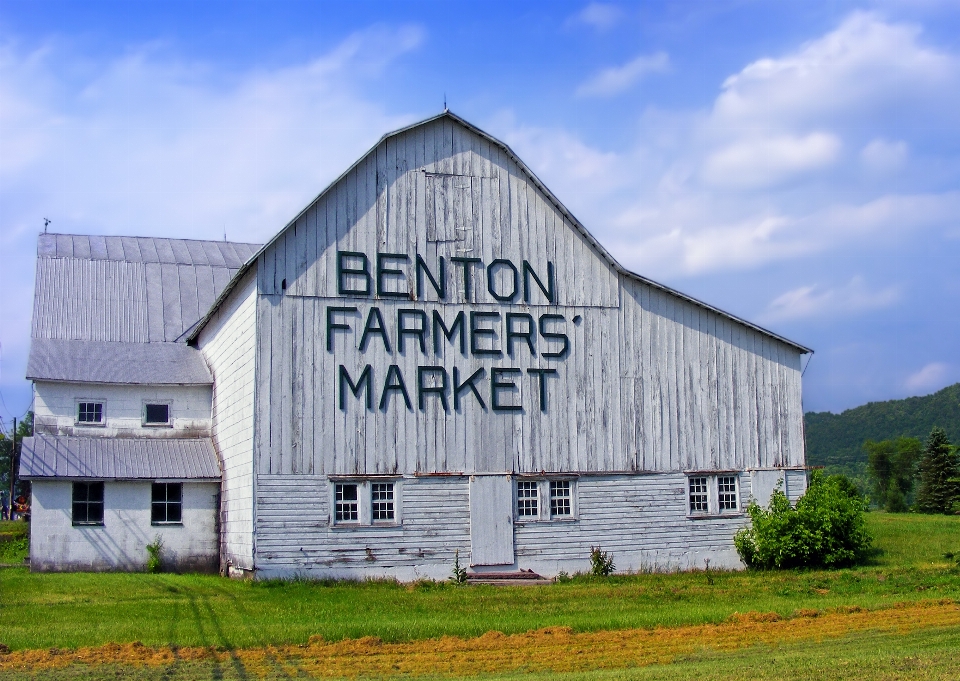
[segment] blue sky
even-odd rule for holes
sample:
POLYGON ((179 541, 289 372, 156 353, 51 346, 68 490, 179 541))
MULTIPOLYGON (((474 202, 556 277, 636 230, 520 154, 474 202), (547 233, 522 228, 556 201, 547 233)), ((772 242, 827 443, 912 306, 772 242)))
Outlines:
POLYGON ((263 242, 384 133, 441 111, 445 99, 453 111, 508 143, 624 265, 816 349, 803 380, 805 409, 838 411, 870 401, 926 394, 960 379, 960 2, 931 0, 852 2, 718 0, 673 2, 148 2, 0 2, 0 418, 19 416, 30 406, 30 387, 23 378, 28 348, 36 237, 48 217, 57 232, 170 236, 263 242))

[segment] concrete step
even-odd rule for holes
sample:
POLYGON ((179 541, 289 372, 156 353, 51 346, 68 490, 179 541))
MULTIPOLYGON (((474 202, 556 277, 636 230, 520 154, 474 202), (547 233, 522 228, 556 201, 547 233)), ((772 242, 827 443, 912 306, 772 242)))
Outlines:
POLYGON ((468 584, 485 584, 507 586, 524 586, 549 584, 554 583, 552 579, 545 578, 534 572, 529 570, 519 570, 521 571, 501 572, 490 572, 470 573, 466 576, 468 584))

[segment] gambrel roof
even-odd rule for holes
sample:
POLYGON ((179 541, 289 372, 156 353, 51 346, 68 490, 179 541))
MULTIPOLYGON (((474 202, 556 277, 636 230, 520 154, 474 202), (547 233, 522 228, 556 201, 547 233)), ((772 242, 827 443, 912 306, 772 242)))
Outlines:
POLYGON ((237 285, 245 272, 254 265, 258 257, 275 243, 304 216, 309 209, 336 186, 389 139, 409 132, 417 128, 445 119, 454 122, 498 148, 516 164, 534 186, 542 193, 561 215, 569 221, 601 259, 620 275, 630 278, 722 316, 759 332, 805 354, 813 352, 808 348, 722 310, 631 271, 620 264, 589 232, 539 179, 527 165, 504 143, 449 111, 440 114, 384 135, 374 146, 327 187, 252 257, 247 262, 234 277, 195 327, 186 334, 187 341, 193 344, 202 329, 237 285))

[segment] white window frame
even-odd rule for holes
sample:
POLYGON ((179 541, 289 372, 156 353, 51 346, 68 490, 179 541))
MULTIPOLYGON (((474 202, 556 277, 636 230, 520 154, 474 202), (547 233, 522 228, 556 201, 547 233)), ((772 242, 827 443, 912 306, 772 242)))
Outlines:
POLYGON ((106 400, 101 398, 78 398, 75 400, 74 419, 75 426, 86 427, 95 427, 97 428, 105 426, 106 420, 106 400), (101 404, 101 420, 98 422, 80 420, 80 404, 101 404))
POLYGON ((141 416, 141 421, 142 427, 149 428, 169 428, 173 427, 174 419, 172 404, 172 400, 156 399, 142 399, 141 416), (151 422, 147 421, 147 405, 166 405, 168 418, 166 422, 151 422))
POLYGON ((343 477, 337 476, 329 478, 329 525, 334 528, 341 529, 354 529, 366 527, 389 527, 401 525, 401 503, 402 479, 398 477, 343 477), (337 520, 336 515, 337 505, 337 485, 357 485, 357 502, 358 518, 354 520, 337 520), (374 519, 373 485, 392 485, 393 519, 374 519))
POLYGON ((397 486, 395 481, 388 481, 370 480, 371 500, 370 506, 371 510, 371 524, 383 524, 394 525, 397 521, 397 486), (390 517, 386 517, 378 518, 378 504, 385 505, 382 510, 386 510, 388 503, 390 517), (389 491, 389 499, 384 498, 379 496, 385 491, 389 491), (377 490, 378 487, 383 487, 388 489, 377 490))
POLYGON ((532 522, 570 522, 578 519, 578 508, 577 477, 561 475, 552 476, 516 476, 514 484, 514 504, 515 524, 521 525, 532 522), (565 515, 554 515, 552 511, 552 505, 551 483, 564 482, 569 483, 569 499, 570 513, 565 515), (537 515, 520 515, 520 484, 533 484, 537 494, 537 515))
POLYGON ((541 486, 540 481, 524 480, 517 480, 515 485, 516 503, 516 516, 518 521, 541 519, 540 518, 542 514, 541 491, 541 486))
POLYGON ((691 518, 729 516, 743 515, 743 502, 740 483, 741 473, 737 471, 715 471, 711 472, 695 471, 686 473, 685 495, 684 500, 687 516, 691 518), (735 489, 735 508, 720 508, 720 499, 719 482, 721 478, 733 478, 735 489), (693 486, 695 482, 703 478, 706 482, 706 510, 693 510, 692 503, 693 486))

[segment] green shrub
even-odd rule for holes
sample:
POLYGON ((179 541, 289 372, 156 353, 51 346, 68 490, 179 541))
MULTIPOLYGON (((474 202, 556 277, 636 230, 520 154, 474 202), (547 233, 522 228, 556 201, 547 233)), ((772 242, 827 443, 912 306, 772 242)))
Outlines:
POLYGON ((162 555, 163 543, 161 535, 157 535, 153 543, 147 545, 146 549, 148 553, 148 557, 146 567, 148 572, 153 573, 160 573, 162 566, 162 555))
POLYGON ((609 552, 605 552, 598 546, 596 547, 591 547, 590 557, 591 563, 591 575, 604 577, 608 576, 615 571, 615 565, 612 557, 609 552))
POLYGON ((775 490, 766 511, 753 501, 747 508, 753 525, 739 531, 733 540, 742 561, 750 568, 771 569, 806 567, 843 567, 863 562, 871 547, 871 538, 866 529, 864 516, 865 502, 858 496, 851 495, 841 480, 825 476, 819 471, 814 471, 807 491, 792 508, 782 489, 775 490))

